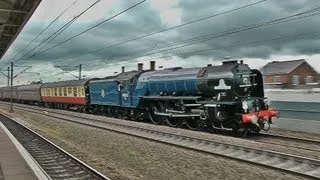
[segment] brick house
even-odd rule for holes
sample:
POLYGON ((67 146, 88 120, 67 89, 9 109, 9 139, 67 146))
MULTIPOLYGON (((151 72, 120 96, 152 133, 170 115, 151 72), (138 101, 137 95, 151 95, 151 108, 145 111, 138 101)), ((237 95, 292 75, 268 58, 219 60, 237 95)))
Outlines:
POLYGON ((260 69, 263 75, 265 87, 268 88, 298 88, 319 87, 319 75, 315 69, 308 63, 303 59, 298 60, 282 61, 273 61, 269 63, 260 69))

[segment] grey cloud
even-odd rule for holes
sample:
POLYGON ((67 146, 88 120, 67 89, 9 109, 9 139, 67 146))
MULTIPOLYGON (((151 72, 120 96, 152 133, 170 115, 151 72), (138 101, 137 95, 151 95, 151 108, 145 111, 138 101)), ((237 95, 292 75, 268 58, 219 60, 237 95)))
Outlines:
MULTIPOLYGON (((103 59, 107 62, 123 61, 161 50, 165 50, 167 48, 157 48, 147 52, 129 55, 133 52, 163 44, 179 41, 206 34, 218 32, 262 22, 278 18, 319 6, 320 2, 316 0, 298 0, 282 1, 270 0, 263 3, 248 8, 190 25, 157 35, 111 48, 81 57, 66 61, 65 60, 86 52, 104 47, 168 27, 162 20, 159 13, 152 8, 150 4, 145 3, 119 17, 112 20, 81 36, 42 55, 36 56, 27 61, 31 63, 49 61, 55 64, 79 64, 81 61, 86 63, 91 61, 97 68, 101 68, 105 65, 100 61, 93 60, 103 59), (111 57, 122 56, 129 53, 128 57, 114 58, 111 57)), ((155 56, 155 57, 212 48, 217 50, 204 53, 197 53, 190 55, 182 55, 179 57, 186 58, 195 55, 205 57, 211 57, 215 59, 220 59, 225 56, 249 58, 257 58, 268 59, 271 55, 288 53, 304 55, 319 54, 320 50, 319 41, 319 36, 312 36, 301 39, 291 39, 244 46, 230 47, 237 43, 244 43, 270 39, 283 36, 312 32, 320 30, 320 20, 319 16, 312 17, 291 22, 239 33, 199 43, 189 46, 170 51, 165 51, 155 56)), ((182 15, 181 19, 182 23, 238 7, 244 5, 249 2, 240 1, 224 0, 203 0, 199 1, 189 0, 181 0, 177 6, 181 9, 182 15)), ((32 22, 19 38, 12 47, 14 52, 18 52, 40 31, 45 27, 43 23, 32 22)), ((71 26, 69 30, 65 32, 46 47, 50 47, 94 24, 98 22, 83 23, 79 22, 71 26)), ((132 1, 121 1, 123 9, 131 5, 132 1)), ((55 25, 53 29, 57 29, 60 25, 55 25)), ((41 37, 34 44, 41 42, 41 37)), ((54 31, 50 30, 47 35, 54 31)))
MULTIPOLYGON (((268 1, 249 8, 208 20, 204 23, 201 23, 197 26, 192 26, 178 30, 187 35, 194 36, 198 33, 204 34, 212 32, 221 32, 226 30, 262 22, 286 16, 295 13, 306 10, 310 8, 320 6, 320 1, 268 1)), ((315 16, 308 18, 299 20, 250 31, 239 33, 225 37, 203 42, 208 48, 216 47, 218 49, 227 45, 232 46, 233 42, 252 42, 262 40, 266 40, 278 37, 304 33, 320 30, 319 26, 320 20, 319 16, 315 16)), ((242 47, 235 47, 235 50, 232 48, 218 52, 212 53, 213 58, 217 54, 224 54, 233 57, 244 57, 267 58, 274 54, 281 54, 290 47, 298 47, 293 44, 297 44, 301 41, 312 40, 320 37, 311 36, 301 40, 297 39, 291 39, 287 40, 270 42, 265 44, 242 47), (247 51, 248 48, 252 50, 247 51)), ((180 5, 183 10, 183 18, 185 21, 196 16, 202 17, 205 14, 210 14, 219 13, 222 9, 218 7, 226 7, 228 9, 240 6, 239 1, 238 4, 228 1, 228 3, 220 1, 206 1, 208 5, 201 4, 194 1, 181 1, 180 5), (199 13, 191 13, 191 11, 196 12, 201 12, 199 13)), ((314 47, 314 43, 303 43, 303 47, 297 49, 295 48, 291 49, 302 54, 310 54, 312 49, 312 53, 317 54, 320 52, 314 47)), ((195 49, 198 45, 194 45, 195 49)))

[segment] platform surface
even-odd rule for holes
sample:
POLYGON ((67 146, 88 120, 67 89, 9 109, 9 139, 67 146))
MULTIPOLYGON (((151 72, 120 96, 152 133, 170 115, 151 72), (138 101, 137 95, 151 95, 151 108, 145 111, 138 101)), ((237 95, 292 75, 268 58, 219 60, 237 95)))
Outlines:
POLYGON ((1 126, 0 127, 0 180, 33 180, 38 179, 33 172, 12 141, 1 126))

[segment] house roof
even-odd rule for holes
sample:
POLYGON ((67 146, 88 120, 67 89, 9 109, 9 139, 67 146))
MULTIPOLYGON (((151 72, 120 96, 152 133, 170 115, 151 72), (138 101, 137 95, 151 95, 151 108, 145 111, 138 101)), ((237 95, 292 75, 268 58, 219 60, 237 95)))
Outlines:
POLYGON ((1 0, 0 3, 0 58, 3 56, 12 43, 20 33, 20 32, 24 26, 36 9, 41 1, 42 0, 1 0))
POLYGON ((299 60, 281 61, 273 61, 269 63, 260 69, 260 70, 264 75, 269 74, 287 74, 294 70, 295 69, 303 63, 306 62, 304 59, 299 59, 299 60))

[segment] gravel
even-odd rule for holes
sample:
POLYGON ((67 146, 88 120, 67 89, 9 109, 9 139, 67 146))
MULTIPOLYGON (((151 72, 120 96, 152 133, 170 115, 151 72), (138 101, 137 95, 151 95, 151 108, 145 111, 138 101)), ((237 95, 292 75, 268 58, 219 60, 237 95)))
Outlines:
MULTIPOLYGON (((73 123, 58 120, 44 116, 16 110, 14 114, 7 113, 7 107, 1 106, 2 112, 16 118, 18 118, 28 126, 40 133, 77 157, 87 163, 112 179, 293 179, 303 179, 303 178, 280 171, 236 161, 225 158, 210 155, 183 149, 147 140, 107 131, 73 123)), ((218 136, 200 132, 192 132, 212 138, 218 136)), ((173 128, 158 126, 167 129, 173 128)), ((191 132, 184 130, 181 133, 191 132)), ((233 139, 229 137, 221 137, 233 139)))
MULTIPOLYGON (((138 127, 171 133, 188 136, 205 139, 218 141, 222 142, 226 142, 237 145, 242 146, 249 146, 255 148, 262 148, 267 150, 276 151, 307 157, 320 159, 320 151, 314 151, 298 148, 287 146, 290 145, 294 146, 298 144, 295 142, 285 141, 276 139, 272 140, 261 137, 253 138, 239 138, 228 135, 214 134, 206 132, 194 131, 186 130, 188 129, 174 128, 150 124, 143 122, 139 122, 129 121, 100 116, 93 115, 87 114, 82 114, 74 112, 57 110, 52 110, 61 113, 74 114, 78 116, 91 118, 93 119, 105 121, 115 121, 138 127)), ((286 131, 282 131, 278 129, 270 131, 275 133, 282 134, 290 136, 295 136, 314 139, 320 139, 320 134, 304 133, 300 132, 286 131)), ((309 145, 301 144, 301 145, 311 149, 317 149, 318 146, 314 145, 309 145)))

